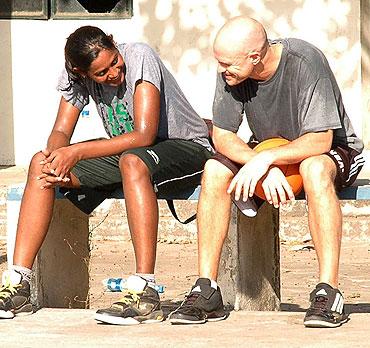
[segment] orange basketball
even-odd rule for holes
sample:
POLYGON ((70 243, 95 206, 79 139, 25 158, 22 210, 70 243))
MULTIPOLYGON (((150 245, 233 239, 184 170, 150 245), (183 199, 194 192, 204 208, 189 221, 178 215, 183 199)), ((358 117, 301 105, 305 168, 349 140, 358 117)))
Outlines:
MULTIPOLYGON (((281 170, 284 174, 286 178, 292 189, 295 196, 300 193, 303 187, 303 183, 301 175, 299 173, 299 162, 294 164, 282 165, 277 165, 281 170)), ((269 149, 288 144, 290 141, 282 138, 272 138, 264 141, 258 144, 254 149, 256 152, 260 152, 269 149)), ((262 185, 262 179, 257 183, 254 194, 262 199, 266 199, 262 185)))

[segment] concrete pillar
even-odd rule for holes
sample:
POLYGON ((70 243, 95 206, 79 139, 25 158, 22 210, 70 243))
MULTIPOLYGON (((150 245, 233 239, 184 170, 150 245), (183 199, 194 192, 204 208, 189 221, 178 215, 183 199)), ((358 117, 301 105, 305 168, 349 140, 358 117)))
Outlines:
POLYGON ((36 297, 38 307, 75 308, 88 308, 89 280, 89 231, 88 216, 75 207, 72 203, 65 199, 57 199, 54 204, 54 213, 48 233, 35 262, 36 276, 34 287, 34 297, 36 297))
POLYGON ((235 310, 279 310, 280 304, 280 265, 279 228, 279 217, 278 210, 267 204, 263 204, 255 218, 249 218, 240 213, 234 206, 229 228, 229 233, 223 248, 220 264, 218 282, 222 292, 224 303, 233 306, 235 310))

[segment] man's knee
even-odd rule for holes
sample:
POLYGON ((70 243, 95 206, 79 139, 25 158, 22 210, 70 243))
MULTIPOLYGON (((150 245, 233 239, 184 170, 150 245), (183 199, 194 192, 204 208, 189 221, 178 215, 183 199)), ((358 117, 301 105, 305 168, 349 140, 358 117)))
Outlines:
POLYGON ((234 175, 229 168, 228 168, 220 162, 216 160, 210 159, 206 162, 204 169, 202 180, 202 187, 213 186, 228 185, 231 181, 234 175))
POLYGON ((326 190, 330 188, 334 188, 334 182, 336 174, 336 167, 334 163, 327 155, 321 155, 317 156, 310 157, 302 161, 300 168, 300 173, 302 177, 305 190, 307 192, 311 190, 315 191, 318 190, 326 190))

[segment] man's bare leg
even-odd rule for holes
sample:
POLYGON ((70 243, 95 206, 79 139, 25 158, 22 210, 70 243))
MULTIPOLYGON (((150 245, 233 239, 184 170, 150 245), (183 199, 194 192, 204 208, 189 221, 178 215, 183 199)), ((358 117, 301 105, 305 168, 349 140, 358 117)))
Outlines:
POLYGON ((309 227, 317 255, 319 264, 319 278, 320 282, 325 282, 336 288, 338 287, 339 262, 342 232, 342 215, 338 199, 335 191, 334 182, 336 174, 336 167, 333 161, 326 155, 310 157, 301 163, 301 172, 304 182, 305 191, 307 196, 309 227))
POLYGON ((213 280, 217 279, 219 263, 223 244, 227 235, 230 217, 231 203, 231 197, 226 191, 234 174, 226 167, 219 162, 211 159, 206 163, 202 180, 202 187, 197 211, 198 239, 198 258, 199 276, 203 278, 208 278, 213 280))
POLYGON ((306 313, 303 324, 307 327, 337 327, 348 321, 348 317, 344 312, 344 297, 338 289, 338 282, 339 264, 342 230, 342 215, 338 199, 335 191, 334 182, 336 175, 336 167, 333 161, 327 155, 321 155, 306 159, 301 164, 300 169, 303 179, 308 205, 309 226, 319 263, 319 282, 310 295, 310 305, 306 313))
POLYGON ((227 318, 227 313, 224 308, 221 291, 216 282, 222 249, 223 244, 227 235, 229 223, 231 206, 231 196, 226 192, 229 185, 234 174, 226 167, 218 161, 210 159, 206 163, 204 170, 202 181, 202 187, 197 211, 198 237, 198 257, 199 277, 186 299, 170 316, 170 320, 171 324, 199 324, 208 321, 218 321, 227 318))

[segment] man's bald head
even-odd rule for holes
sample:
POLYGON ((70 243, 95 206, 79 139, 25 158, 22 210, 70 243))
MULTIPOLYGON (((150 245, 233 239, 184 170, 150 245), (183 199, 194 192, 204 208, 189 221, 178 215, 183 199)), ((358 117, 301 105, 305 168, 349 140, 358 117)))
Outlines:
POLYGON ((220 52, 238 54, 244 54, 252 51, 261 52, 266 47, 267 41, 267 37, 266 32, 261 23, 247 16, 238 16, 227 21, 218 32, 215 39, 213 48, 215 53, 220 52))

